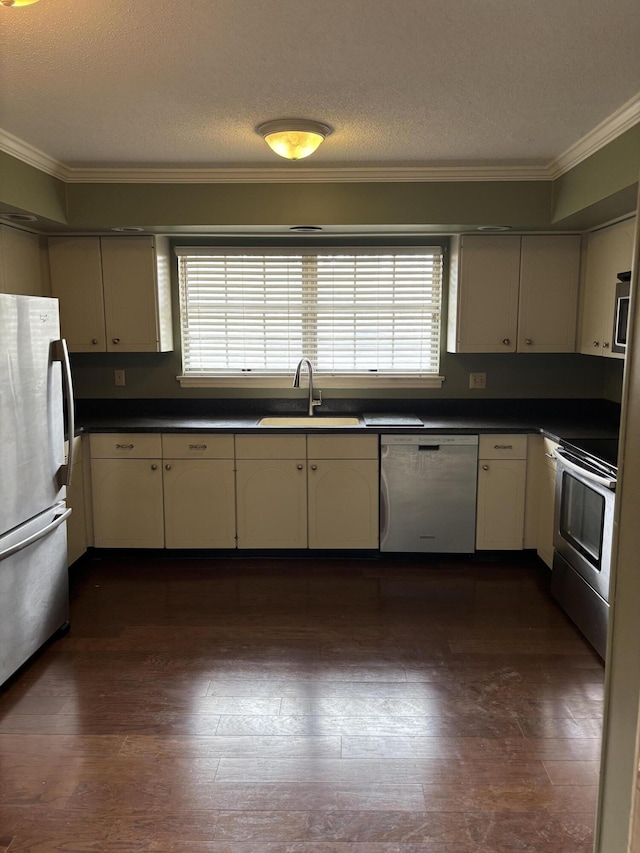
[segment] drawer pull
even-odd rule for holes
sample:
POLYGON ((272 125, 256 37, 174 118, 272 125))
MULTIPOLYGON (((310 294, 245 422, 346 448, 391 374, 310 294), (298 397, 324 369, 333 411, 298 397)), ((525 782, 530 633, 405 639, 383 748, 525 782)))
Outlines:
POLYGON ((302 464, 298 464, 297 467, 298 470, 303 470, 304 466, 302 464))
POLYGON ((171 464, 167 463, 166 465, 165 463, 165 468, 167 471, 171 470, 171 464))
POLYGON ((156 471, 158 467, 158 465, 154 463, 155 464, 151 464, 151 470, 156 471))
POLYGON ((485 464, 482 467, 482 468, 484 471, 488 471, 489 470, 489 466, 485 464))
POLYGON ((504 445, 496 444, 495 446, 494 444, 494 449, 501 450, 511 450, 513 449, 513 445, 504 445))
POLYGON ((311 468, 313 471, 317 470, 317 466, 318 467, 316 464, 312 464, 311 467, 311 468))
POLYGON ((502 341, 502 342, 505 346, 509 346, 511 343, 511 342, 510 338, 504 338, 502 341))
POLYGON ((117 444, 115 445, 116 449, 118 449, 129 450, 134 448, 134 444, 117 444))
POLYGON ((118 337, 112 339, 112 343, 116 345, 120 343, 120 338, 116 338, 118 337))
POLYGON ((98 344, 98 340, 96 338, 92 338, 91 343, 92 345, 96 345, 98 344))
POLYGON ((192 450, 203 450, 207 449, 207 444, 189 444, 189 449, 192 450))

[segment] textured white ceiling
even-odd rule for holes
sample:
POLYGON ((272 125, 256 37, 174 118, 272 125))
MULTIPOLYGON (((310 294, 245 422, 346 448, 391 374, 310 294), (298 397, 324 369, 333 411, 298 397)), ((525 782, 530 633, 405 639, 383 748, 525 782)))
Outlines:
POLYGON ((272 154, 253 128, 262 121, 286 117, 313 118, 330 124, 336 131, 307 163, 315 168, 463 165, 541 165, 549 163, 640 91, 640 0, 245 0, 42 0, 34 6, 0 10, 0 128, 66 165, 74 167, 283 167, 284 161, 272 154))

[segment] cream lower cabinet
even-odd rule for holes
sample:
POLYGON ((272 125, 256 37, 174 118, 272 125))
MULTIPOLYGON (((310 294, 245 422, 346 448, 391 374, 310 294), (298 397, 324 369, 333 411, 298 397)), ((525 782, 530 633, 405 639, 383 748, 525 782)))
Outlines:
POLYGON ((379 472, 377 436, 354 436, 308 435, 308 547, 318 549, 326 548, 345 549, 374 549, 378 547, 378 520, 379 472))
POLYGON ((236 436, 237 539, 239 548, 307 548, 307 498, 306 435, 283 435, 261 436, 251 434, 236 436))
POLYGON ((234 464, 234 435, 188 434, 163 434, 162 438, 163 458, 165 548, 234 548, 236 544, 235 483, 234 464))
POLYGON ((67 562, 69 566, 82 556, 87 551, 86 512, 84 480, 83 445, 81 436, 77 436, 73 439, 74 445, 74 463, 72 467, 71 485, 67 487, 66 501, 72 512, 67 522, 67 562))
POLYGON ((95 546, 109 548, 164 548, 164 526, 161 439, 160 435, 138 434, 95 434, 90 437, 92 493, 95 546))
POLYGON ((538 510, 538 524, 536 549, 539 556, 550 569, 553 562, 553 544, 555 525, 555 491, 557 462, 556 454, 559 444, 547 438, 543 438, 539 450, 539 457, 536 464, 538 476, 538 492, 537 496, 538 510))
POLYGON ((476 544, 477 550, 523 550, 526 477, 527 435, 481 435, 479 441, 478 486, 476 544))

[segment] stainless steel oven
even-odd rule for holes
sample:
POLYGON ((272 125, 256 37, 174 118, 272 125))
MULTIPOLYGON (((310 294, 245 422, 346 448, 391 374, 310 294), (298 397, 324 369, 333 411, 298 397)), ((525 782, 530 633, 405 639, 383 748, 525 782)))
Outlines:
POLYGON ((609 604, 609 592, 616 479, 618 470, 615 465, 576 448, 560 447, 557 452, 557 463, 553 569, 551 587, 552 594, 603 659, 605 654, 609 604))

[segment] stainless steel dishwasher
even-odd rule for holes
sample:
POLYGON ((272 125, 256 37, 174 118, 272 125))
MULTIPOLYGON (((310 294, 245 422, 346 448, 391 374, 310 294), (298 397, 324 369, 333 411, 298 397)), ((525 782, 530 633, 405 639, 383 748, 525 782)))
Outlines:
POLYGON ((478 435, 381 435, 381 545, 381 551, 393 552, 471 553, 475 550, 478 435))

